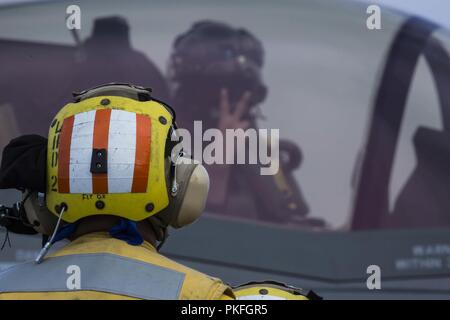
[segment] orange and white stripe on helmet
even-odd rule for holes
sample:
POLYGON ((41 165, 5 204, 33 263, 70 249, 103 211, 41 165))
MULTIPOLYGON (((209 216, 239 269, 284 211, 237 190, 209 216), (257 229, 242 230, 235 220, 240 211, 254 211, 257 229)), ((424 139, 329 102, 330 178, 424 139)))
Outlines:
POLYGON ((149 116, 121 110, 107 109, 100 109, 79 113, 64 119, 60 139, 58 174, 58 193, 89 194, 137 193, 145 193, 147 189, 148 178, 150 163, 151 139, 151 120, 149 116), (92 150, 106 150, 107 160, 107 168, 106 173, 91 173, 92 150))

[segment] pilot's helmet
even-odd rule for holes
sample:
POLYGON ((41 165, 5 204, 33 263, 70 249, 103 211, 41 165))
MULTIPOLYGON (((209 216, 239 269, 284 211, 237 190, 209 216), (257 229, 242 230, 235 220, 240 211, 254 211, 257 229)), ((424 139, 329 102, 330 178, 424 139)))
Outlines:
POLYGON ((228 88, 231 102, 239 100, 245 91, 250 91, 252 95, 251 106, 262 102, 266 96, 266 88, 262 80, 261 72, 264 62, 264 50, 262 44, 255 36, 245 29, 232 27, 224 23, 209 21, 201 21, 196 23, 186 32, 178 36, 174 42, 168 66, 168 77, 175 90, 176 95, 180 90, 185 94, 192 93, 193 98, 198 97, 207 101, 206 93, 212 93, 218 100, 220 89, 228 88), (199 96, 198 91, 199 87, 203 93, 199 96))

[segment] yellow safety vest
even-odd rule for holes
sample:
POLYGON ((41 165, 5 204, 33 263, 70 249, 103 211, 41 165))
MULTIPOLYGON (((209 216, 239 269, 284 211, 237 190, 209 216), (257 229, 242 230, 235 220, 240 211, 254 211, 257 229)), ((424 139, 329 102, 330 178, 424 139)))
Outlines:
POLYGON ((139 246, 132 246, 121 240, 113 238, 106 232, 97 232, 82 236, 48 257, 40 264, 29 262, 17 265, 0 273, 0 299, 141 299, 194 299, 198 300, 215 299, 234 299, 234 295, 230 287, 226 285, 220 280, 206 275, 177 263, 159 254, 153 246, 146 242, 139 246))

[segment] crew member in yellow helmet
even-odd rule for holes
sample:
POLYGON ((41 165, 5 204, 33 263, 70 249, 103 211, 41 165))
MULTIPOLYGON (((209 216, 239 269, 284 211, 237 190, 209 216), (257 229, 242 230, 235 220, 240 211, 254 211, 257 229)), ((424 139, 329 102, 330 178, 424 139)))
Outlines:
POLYGON ((262 282, 251 282, 238 286, 233 289, 237 300, 318 300, 323 299, 316 294, 312 291, 305 293, 302 289, 287 285, 279 282, 271 281, 264 281, 262 282))
POLYGON ((158 253, 158 246, 164 242, 168 226, 180 228, 196 220, 203 211, 209 187, 209 177, 203 166, 183 157, 177 148, 175 114, 167 105, 152 98, 149 89, 129 85, 109 84, 76 94, 73 102, 66 105, 56 116, 50 126, 47 149, 46 188, 45 193, 29 189, 24 195, 23 208, 29 225, 38 232, 48 236, 48 241, 35 261, 18 265, 0 273, 0 299, 235 299, 232 289, 221 281, 176 263, 158 253), (70 243, 52 254, 47 252, 53 243, 64 238, 70 239, 70 243))

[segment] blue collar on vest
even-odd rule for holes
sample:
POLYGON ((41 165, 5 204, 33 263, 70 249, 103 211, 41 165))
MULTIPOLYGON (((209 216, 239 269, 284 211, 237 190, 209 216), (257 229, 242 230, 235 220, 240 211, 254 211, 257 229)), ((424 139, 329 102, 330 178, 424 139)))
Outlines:
POLYGON ((109 231, 110 235, 113 237, 127 242, 128 244, 137 246, 143 244, 143 239, 139 232, 137 228, 136 222, 123 218, 121 218, 118 224, 112 227, 109 231))
MULTIPOLYGON (((131 245, 140 245, 143 243, 143 239, 139 232, 137 228, 136 222, 124 218, 120 218, 119 223, 114 226, 109 230, 109 234, 114 238, 122 240, 126 242, 131 245)), ((70 237, 75 231, 80 221, 66 225, 60 228, 56 234, 52 244, 63 239, 70 237)))

